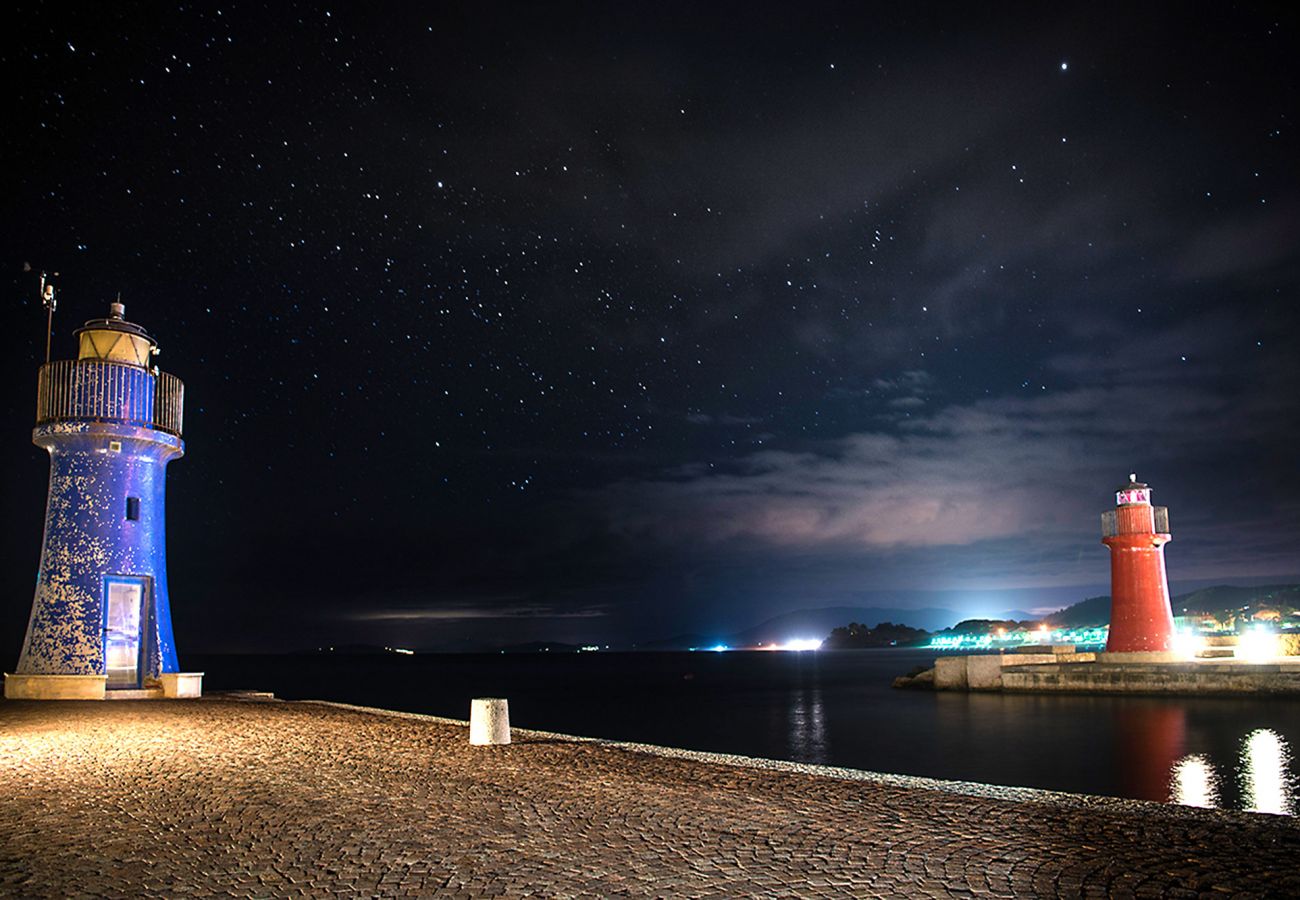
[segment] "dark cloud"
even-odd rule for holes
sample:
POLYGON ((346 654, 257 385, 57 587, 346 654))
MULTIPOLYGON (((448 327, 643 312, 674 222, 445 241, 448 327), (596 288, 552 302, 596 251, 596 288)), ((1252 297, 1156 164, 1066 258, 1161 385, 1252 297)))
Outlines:
POLYGON ((1294 236, 1300 233, 1300 206, 1296 205, 1295 198, 1289 198, 1271 208, 1264 205, 1239 213, 1196 234, 1177 261, 1176 272, 1186 279, 1212 279, 1227 276, 1258 278, 1281 266, 1295 267, 1300 260, 1300 250, 1294 236))
MULTIPOLYGON (((1082 566, 1071 558, 1109 500, 1107 489, 1135 469, 1170 498, 1180 538, 1212 555, 1191 561, 1183 577, 1206 577, 1234 566, 1244 574, 1289 574, 1296 562, 1286 548, 1300 538, 1288 500, 1259 509, 1258 476, 1225 467, 1224 434, 1261 448, 1294 446, 1297 436, 1298 400, 1258 390, 1258 380, 1226 378, 1226 367, 1272 371, 1278 354, 1260 354, 1244 324, 1213 318, 1154 333, 1117 324, 1103 353, 1058 355, 1050 365, 1075 380, 1071 387, 950 405, 933 413, 792 450, 757 451, 724 468, 682 467, 649 479, 618 482, 599 496, 615 530, 668 542, 759 542, 779 550, 858 553, 876 558, 885 569, 899 565, 897 551, 972 546, 986 556, 977 562, 967 553, 968 577, 977 582, 1020 586, 1098 580, 1095 557, 1082 566), (1237 524, 1228 530, 1188 507, 1213 495, 1214 482, 1195 488, 1191 479, 1222 466, 1225 496, 1214 503, 1237 524), (1242 364, 1249 347, 1258 361, 1242 364), (1232 542, 1214 547, 1227 531, 1232 542), (1288 537, 1275 533, 1282 521, 1288 537)), ((880 391, 916 390, 932 382, 928 374, 915 371, 875 382, 880 391)), ((951 576, 915 572, 914 588, 944 588, 951 576)))

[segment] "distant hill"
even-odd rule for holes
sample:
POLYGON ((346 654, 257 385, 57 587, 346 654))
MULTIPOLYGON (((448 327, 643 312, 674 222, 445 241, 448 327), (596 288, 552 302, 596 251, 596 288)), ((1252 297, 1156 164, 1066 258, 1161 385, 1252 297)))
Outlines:
MULTIPOLYGON (((1300 609, 1300 585, 1292 584, 1251 587, 1220 585, 1176 595, 1170 599, 1175 617, 1190 614, 1207 614, 1214 615, 1251 608, 1270 607, 1300 609)), ((1111 597, 1106 595, 1089 598, 1043 618, 1042 621, 1056 627, 1095 627, 1109 624, 1111 597)))
POLYGON ((1205 588, 1173 597, 1171 601, 1175 615, 1186 613, 1213 613, 1225 610, 1240 609, 1251 606, 1281 606, 1300 608, 1300 584, 1284 584, 1253 587, 1241 587, 1222 585, 1205 588))
POLYGON ((1086 599, 1042 618, 1041 621, 1054 627, 1069 628, 1080 628, 1097 627, 1109 624, 1111 597, 1107 595, 1086 599))
POLYGON ((929 632, 907 626, 884 622, 871 627, 855 623, 835 628, 823 644, 823 649, 861 649, 915 645, 929 638, 929 632))
POLYGON ((1021 621, 1036 620, 1040 617, 1033 613, 1023 610, 1006 610, 998 614, 998 618, 1005 620, 1021 621))

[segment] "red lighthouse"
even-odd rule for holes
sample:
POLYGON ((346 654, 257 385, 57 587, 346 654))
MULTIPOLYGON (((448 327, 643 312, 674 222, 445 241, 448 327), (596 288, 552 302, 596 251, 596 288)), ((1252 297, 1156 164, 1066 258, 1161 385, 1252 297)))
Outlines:
POLYGON ((1116 492, 1116 509, 1102 513, 1102 541, 1111 552, 1111 616, 1107 652, 1160 652, 1172 650, 1174 630, 1163 551, 1165 545, 1170 539, 1167 508, 1151 506, 1151 489, 1130 474, 1130 481, 1116 492))

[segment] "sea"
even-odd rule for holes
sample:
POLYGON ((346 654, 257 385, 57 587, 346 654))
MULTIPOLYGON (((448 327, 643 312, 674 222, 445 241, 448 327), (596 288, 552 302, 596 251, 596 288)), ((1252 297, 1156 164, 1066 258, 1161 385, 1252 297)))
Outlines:
POLYGON ((1300 703, 1286 698, 1184 698, 942 693, 891 689, 892 677, 933 662, 935 652, 910 649, 799 652, 740 652, 436 654, 188 656, 185 668, 206 672, 204 690, 268 690, 285 699, 318 699, 466 719, 472 697, 507 697, 512 725, 562 733, 892 773, 1292 815, 1300 808, 1296 753, 1300 746, 1300 703))

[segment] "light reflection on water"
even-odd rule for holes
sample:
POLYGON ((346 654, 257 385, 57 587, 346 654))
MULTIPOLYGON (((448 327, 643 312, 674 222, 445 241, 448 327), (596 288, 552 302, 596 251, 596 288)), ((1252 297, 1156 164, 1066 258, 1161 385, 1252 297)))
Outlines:
POLYGON ((790 717, 789 738, 792 757, 797 761, 820 762, 826 757, 827 741, 825 719, 820 686, 815 686, 810 689, 805 689, 797 693, 790 707, 790 717))
POLYGON ((1293 755, 1300 746, 1300 718, 1295 700, 1275 698, 1212 698, 985 694, 894 690, 889 685, 896 674, 933 665, 935 653, 905 649, 808 653, 628 653, 359 656, 209 657, 186 664, 209 672, 212 690, 257 687, 289 699, 321 698, 464 719, 471 696, 508 696, 517 726, 582 735, 928 777, 1241 809, 1297 813, 1300 809, 1300 770, 1293 755))
MULTIPOLYGON (((1287 741, 1269 728, 1251 730, 1241 741, 1237 767, 1242 798, 1241 806, 1248 811, 1286 815, 1295 815, 1295 784, 1290 769, 1292 755, 1287 741)), ((1181 804, 1209 808, 1221 807, 1219 776, 1210 760, 1202 754, 1190 754, 1179 759, 1172 768, 1170 782, 1170 801, 1181 804)))
POLYGON ((1243 738, 1240 762, 1240 773, 1244 800, 1247 810, 1293 816, 1295 810, 1294 789, 1289 768, 1291 757, 1290 747, 1282 737, 1270 729, 1256 729, 1243 738))
POLYGON ((1180 757, 1187 753, 1188 731, 1186 710, 1179 706, 1167 705, 1154 707, 1121 705, 1113 708, 1112 715, 1116 730, 1114 749, 1116 756, 1115 763, 1125 795, 1163 801, 1170 796, 1174 769, 1180 757))
POLYGON ((1203 754, 1192 754, 1183 757, 1176 762, 1172 771, 1170 800, 1175 803, 1205 808, 1216 808, 1220 806, 1218 778, 1209 760, 1203 754))

